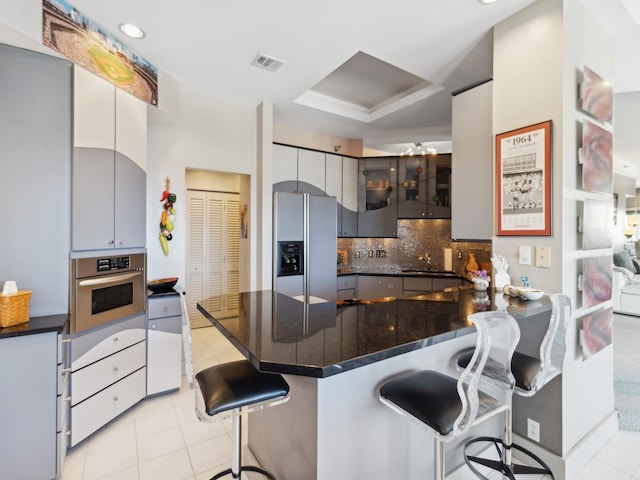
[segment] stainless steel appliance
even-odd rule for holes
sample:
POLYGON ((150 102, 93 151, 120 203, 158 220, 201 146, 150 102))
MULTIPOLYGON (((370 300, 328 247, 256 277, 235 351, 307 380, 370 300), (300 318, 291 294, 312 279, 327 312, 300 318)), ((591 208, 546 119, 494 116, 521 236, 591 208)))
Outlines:
POLYGON ((337 216, 336 199, 332 197, 317 196, 282 192, 274 192, 274 282, 274 290, 308 303, 336 300, 337 294, 336 240, 337 216))
POLYGON ((71 333, 77 333, 116 320, 144 312, 146 308, 146 279, 145 272, 146 256, 143 252, 134 254, 81 258, 75 258, 71 260, 71 288, 70 315, 71 319, 70 328, 71 333))

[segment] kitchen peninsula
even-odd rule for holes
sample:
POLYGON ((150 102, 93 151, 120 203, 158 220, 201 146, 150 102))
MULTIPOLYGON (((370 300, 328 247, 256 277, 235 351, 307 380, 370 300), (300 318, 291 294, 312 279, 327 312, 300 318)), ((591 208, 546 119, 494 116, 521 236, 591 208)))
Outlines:
MULTIPOLYGON (((406 298, 390 298, 346 304, 334 303, 306 304, 270 290, 239 293, 239 317, 217 320, 208 311, 219 299, 215 297, 199 302, 198 309, 261 371, 283 373, 291 388, 291 398, 286 404, 250 414, 249 446, 261 465, 274 473, 280 480, 355 478, 421 478, 432 469, 431 436, 408 422, 404 422, 378 401, 376 387, 393 376, 409 370, 431 368, 455 374, 454 353, 475 344, 474 329, 466 318, 475 311, 505 309, 519 321, 523 339, 522 351, 537 348, 546 329, 551 308, 548 296, 531 303, 492 292, 477 292, 469 287, 457 287, 406 298)), ((500 425, 489 421, 486 426, 472 431, 473 436, 482 434, 499 435, 500 425)), ((453 469, 461 464, 459 449, 454 447, 446 450, 456 458, 446 459, 453 469)))

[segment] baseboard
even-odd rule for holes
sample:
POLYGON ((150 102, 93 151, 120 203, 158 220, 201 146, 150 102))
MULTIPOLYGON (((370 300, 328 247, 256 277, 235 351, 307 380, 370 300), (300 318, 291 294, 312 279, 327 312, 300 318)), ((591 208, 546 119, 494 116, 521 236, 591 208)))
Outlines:
MULTIPOLYGON (((531 451, 545 461, 549 466, 553 472, 556 480, 572 480, 596 454, 611 438, 618 430, 618 424, 617 413, 613 411, 595 427, 581 440, 563 457, 561 457, 543 448, 538 444, 516 434, 514 434, 514 442, 523 447, 531 451)), ((518 458, 517 451, 514 451, 514 457, 518 458)))

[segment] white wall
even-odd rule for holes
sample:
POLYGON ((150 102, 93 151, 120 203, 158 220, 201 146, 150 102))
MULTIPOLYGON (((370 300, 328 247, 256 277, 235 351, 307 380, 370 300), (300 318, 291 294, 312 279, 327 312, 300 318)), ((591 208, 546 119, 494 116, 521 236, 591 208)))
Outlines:
MULTIPOLYGON (((178 92, 179 112, 168 120, 164 113, 149 107, 147 201, 148 229, 147 238, 148 260, 148 278, 160 278, 170 276, 177 276, 182 279, 186 279, 186 230, 185 226, 186 192, 185 169, 197 169, 254 176, 256 172, 256 106, 231 101, 227 99, 212 97, 210 92, 203 94, 180 88, 178 92), (168 176, 171 180, 171 191, 177 194, 175 229, 168 256, 163 255, 158 238, 158 216, 161 212, 160 196, 164 188, 164 179, 168 176)), ((252 201, 251 210, 255 204, 256 193, 253 185, 250 194, 252 201)), ((256 232, 253 215, 249 232, 256 232)))
MULTIPOLYGON (((562 291, 570 296, 575 307, 580 297, 577 291, 578 267, 583 257, 611 254, 611 249, 584 252, 578 242, 576 223, 579 203, 588 197, 603 199, 602 195, 583 192, 578 184, 576 125, 583 117, 576 107, 577 72, 587 65, 605 78, 613 77, 613 41, 576 0, 540 0, 495 27, 494 72, 494 134, 551 119, 553 123, 552 136, 552 237, 495 237, 494 252, 509 256, 512 278, 528 274, 533 285, 550 293, 562 291), (551 247, 551 269, 517 265, 516 259, 518 245, 547 245, 551 247)), ((567 333, 567 354, 562 382, 562 444, 563 457, 570 458, 584 441, 603 421, 613 418, 612 347, 608 347, 587 361, 582 361, 578 338, 579 317, 589 312, 578 305, 567 333)), ((572 464, 566 467, 568 476, 576 466, 572 464)))

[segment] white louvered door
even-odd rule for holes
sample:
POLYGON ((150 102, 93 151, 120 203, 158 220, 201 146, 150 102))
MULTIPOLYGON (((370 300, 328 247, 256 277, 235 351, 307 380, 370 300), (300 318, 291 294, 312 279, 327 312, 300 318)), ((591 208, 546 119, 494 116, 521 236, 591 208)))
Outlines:
POLYGON ((193 328, 211 325, 197 310, 197 301, 213 296, 223 295, 211 312, 219 318, 234 316, 238 314, 239 268, 239 202, 237 194, 188 190, 189 208, 188 267, 187 302, 191 323, 193 328))

